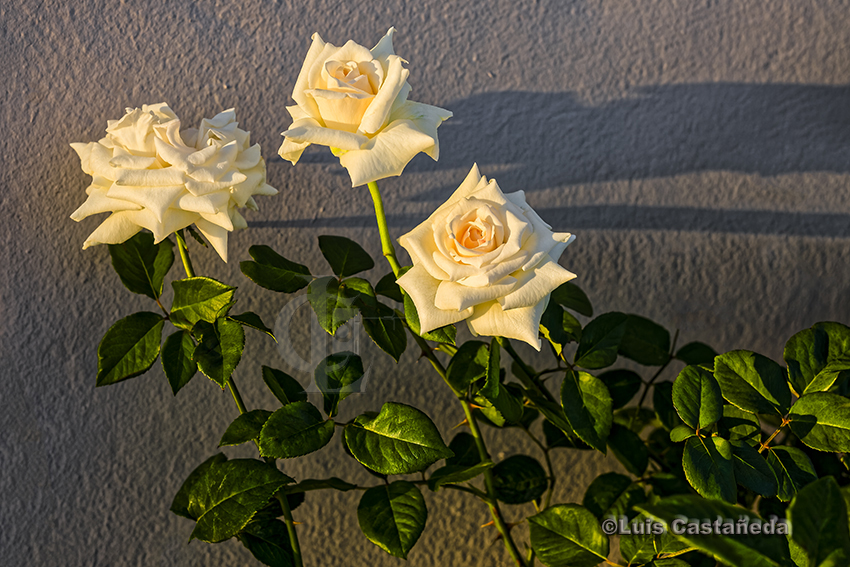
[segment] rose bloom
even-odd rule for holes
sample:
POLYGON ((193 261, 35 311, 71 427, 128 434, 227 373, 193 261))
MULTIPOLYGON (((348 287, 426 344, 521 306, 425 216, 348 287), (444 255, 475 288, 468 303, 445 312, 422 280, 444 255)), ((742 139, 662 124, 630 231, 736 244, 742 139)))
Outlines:
POLYGON ((439 155, 437 127, 453 113, 440 108, 406 100, 411 88, 407 81, 409 71, 401 65, 405 61, 393 53, 392 36, 395 30, 391 28, 372 51, 350 40, 341 48, 325 42, 318 34, 313 34, 313 40, 291 95, 297 105, 286 107, 294 122, 283 134, 285 139, 279 151, 281 157, 296 164, 305 148, 312 144, 328 145, 349 173, 354 187, 387 177, 400 175, 407 164, 417 153, 424 152, 436 161, 439 155))
POLYGON ((98 244, 117 244, 125 241, 143 229, 151 230, 157 243, 174 232, 194 224, 226 263, 228 232, 248 226, 238 209, 243 207, 258 208, 252 195, 275 195, 277 191, 266 183, 266 169, 258 144, 250 146, 249 133, 238 128, 234 109, 227 110, 210 119, 203 119, 199 129, 180 130, 181 122, 165 102, 128 110, 122 119, 108 121, 107 136, 97 142, 70 144, 80 157, 82 170, 94 178, 87 189, 88 199, 70 216, 75 222, 97 213, 112 213, 84 242, 83 249, 98 244))
POLYGON ((553 289, 577 276, 557 264, 558 258, 575 237, 568 233, 555 233, 529 206, 522 191, 505 195, 494 180, 489 181, 481 175, 476 164, 453 195, 424 222, 398 240, 413 259, 413 266, 397 282, 412 299, 418 312, 422 333, 464 320, 474 335, 502 336, 523 341, 540 350, 539 323, 553 289))

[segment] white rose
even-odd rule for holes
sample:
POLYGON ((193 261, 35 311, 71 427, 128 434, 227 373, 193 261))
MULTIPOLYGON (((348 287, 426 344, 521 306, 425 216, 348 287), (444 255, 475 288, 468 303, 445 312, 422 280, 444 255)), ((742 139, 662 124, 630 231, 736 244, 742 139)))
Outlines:
POLYGON ((480 174, 476 164, 450 199, 415 229, 399 238, 399 243, 409 252, 414 266, 397 281, 412 299, 418 312, 422 333, 465 319, 473 335, 501 336, 521 340, 540 350, 538 330, 541 317, 552 291, 576 276, 556 263, 558 258, 575 237, 567 233, 555 233, 529 206, 522 191, 504 195, 494 180, 489 181, 480 174))
POLYGON ((400 175, 407 164, 417 153, 424 152, 436 161, 439 155, 438 126, 453 115, 449 111, 433 106, 406 100, 411 88, 407 81, 409 71, 402 66, 404 60, 394 54, 392 38, 392 27, 372 51, 350 40, 342 48, 326 43, 316 32, 291 96, 297 104, 287 108, 294 122, 283 134, 285 139, 279 151, 281 157, 296 164, 305 148, 314 143, 329 146, 349 173, 354 187, 387 177, 400 175))
POLYGON ((266 168, 258 145, 249 146, 249 133, 238 128, 233 109, 222 112, 210 120, 202 120, 200 129, 180 130, 180 121, 165 102, 127 110, 122 120, 108 121, 107 136, 98 142, 70 144, 80 157, 83 171, 93 177, 86 202, 71 215, 72 220, 79 221, 91 215, 106 212, 112 213, 85 241, 83 249, 98 244, 114 244, 123 242, 144 228, 150 230, 158 243, 173 232, 194 224, 226 263, 227 259, 227 238, 230 231, 248 226, 238 209, 245 206, 257 210, 253 195, 273 195, 278 192, 266 183, 266 168))

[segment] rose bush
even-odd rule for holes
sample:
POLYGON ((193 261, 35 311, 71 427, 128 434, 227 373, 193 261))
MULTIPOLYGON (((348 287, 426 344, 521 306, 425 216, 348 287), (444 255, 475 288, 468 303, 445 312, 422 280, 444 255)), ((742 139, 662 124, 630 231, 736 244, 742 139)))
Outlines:
POLYGON ((392 40, 395 29, 391 28, 372 51, 350 40, 340 48, 324 42, 318 33, 313 35, 313 40, 291 95, 297 105, 286 107, 294 121, 283 134, 285 139, 279 151, 280 156, 296 165, 305 148, 312 144, 329 146, 349 173, 354 187, 387 177, 400 175, 406 165, 418 152, 424 152, 437 161, 439 153, 437 129, 442 122, 452 116, 451 112, 437 107, 406 100, 411 88, 407 81, 409 71, 402 66, 403 60, 394 53, 392 40))
POLYGON ((552 290, 577 276, 557 264, 557 260, 574 237, 568 233, 555 233, 527 204, 522 191, 504 195, 495 180, 487 180, 475 165, 455 193, 424 222, 410 232, 399 238, 399 243, 410 253, 414 266, 398 279, 398 283, 412 299, 418 312, 422 333, 464 320, 474 335, 501 336, 521 340, 540 350, 538 327, 552 290))
POLYGON ((151 230, 157 243, 174 232, 193 224, 211 244, 223 260, 227 262, 227 238, 230 231, 248 226, 238 209, 244 207, 257 209, 252 195, 275 195, 277 191, 266 183, 266 169, 259 145, 250 145, 248 132, 238 128, 234 109, 227 110, 210 119, 203 119, 199 129, 181 130, 181 122, 167 104, 161 103, 128 110, 122 119, 108 122, 107 136, 97 142, 70 144, 80 157, 82 169, 94 179, 87 189, 88 199, 70 217, 77 222, 91 215, 106 212, 112 213, 84 242, 84 249, 97 244, 117 244, 125 241, 144 228, 151 230))

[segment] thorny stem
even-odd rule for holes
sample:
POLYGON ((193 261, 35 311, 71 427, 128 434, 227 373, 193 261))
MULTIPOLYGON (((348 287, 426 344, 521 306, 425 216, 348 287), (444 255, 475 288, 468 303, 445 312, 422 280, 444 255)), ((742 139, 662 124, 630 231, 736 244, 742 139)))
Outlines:
MULTIPOLYGON (((303 564, 300 546, 291 512, 286 496, 281 491, 275 495, 281 506, 290 542, 295 567, 303 567, 303 564)), ((195 274, 182 233, 183 232, 179 231, 175 233, 177 238, 179 251, 188 277, 195 277, 195 274)), ((227 382, 234 400, 241 416, 248 412, 243 399, 237 387, 232 373, 227 382)), ((266 458, 265 460, 273 466, 276 466, 274 459, 266 458)))
POLYGON ((395 251, 388 229, 381 196, 376 182, 369 182, 368 186, 372 200, 374 205, 376 218, 381 241, 383 254, 386 258, 392 269, 394 275, 398 278, 401 267, 396 258, 395 251))
MULTIPOLYGON (((491 460, 469 402, 465 399, 463 393, 459 392, 449 383, 446 370, 441 361, 437 358, 432 349, 424 339, 411 331, 412 336, 426 358, 430 361, 435 370, 443 379, 459 400, 463 408, 467 423, 475 441, 479 456, 482 461, 491 460)), ((526 567, 527 565, 510 533, 510 529, 504 521, 495 493, 494 478, 491 469, 487 469, 484 473, 486 492, 486 501, 490 510, 493 522, 504 542, 506 549, 518 567, 526 567)))

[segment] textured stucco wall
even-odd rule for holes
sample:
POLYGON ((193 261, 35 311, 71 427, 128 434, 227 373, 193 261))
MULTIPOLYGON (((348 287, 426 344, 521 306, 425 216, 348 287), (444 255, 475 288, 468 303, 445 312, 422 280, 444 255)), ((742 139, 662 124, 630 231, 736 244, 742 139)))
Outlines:
MULTIPOLYGON (((0 229, 0 385, 0 563, 11 566, 210 566, 250 564, 250 557, 238 543, 186 545, 192 525, 166 511, 171 498, 189 470, 211 453, 235 410, 229 397, 200 376, 174 399, 158 366, 147 376, 95 391, 96 347, 101 335, 115 319, 148 306, 119 286, 103 247, 81 252, 80 245, 97 221, 76 224, 67 217, 82 201, 87 180, 67 143, 99 139, 107 118, 118 118, 126 107, 167 100, 187 124, 236 105, 240 122, 265 149, 270 183, 281 190, 247 217, 253 228, 231 238, 229 266, 208 253, 195 255, 198 272, 241 284, 240 302, 273 322, 284 298, 251 285, 237 270, 251 243, 266 243, 314 266, 322 264, 315 238, 320 233, 344 234, 379 252, 365 189, 352 190, 343 171, 328 152, 311 153, 295 169, 275 156, 282 130, 289 124, 284 108, 314 30, 338 45, 350 37, 369 46, 394 24, 397 52, 410 62, 414 99, 452 109, 456 115, 439 130, 444 154, 439 164, 418 156, 402 178, 382 182, 395 235, 417 224, 450 193, 475 161, 507 190, 525 189, 530 202, 553 226, 579 235, 560 262, 576 273, 598 309, 641 313, 681 332, 681 341, 704 339, 719 349, 750 348, 779 359, 785 337, 821 319, 850 322, 850 7, 846 1, 643 0, 343 1, 242 0, 238 2, 7 0, 0 4, 0 67, 2 71, 0 229)), ((482 505, 444 492, 426 495, 431 520, 407 564, 414 566, 504 566, 503 549, 481 525, 488 520, 482 505)), ((356 522, 357 493, 314 495, 296 512, 311 565, 353 566, 397 564, 360 534, 356 522)), ((428 409, 446 435, 462 417, 443 386, 408 351, 399 370, 371 346, 363 346, 375 372, 367 392, 346 402, 343 418, 393 399, 428 409)), ((270 342, 253 333, 239 375, 245 396, 254 407, 273 403, 258 377, 260 363, 286 367, 270 342)), ((555 464, 569 478, 557 490, 558 501, 576 501, 598 470, 618 466, 602 457, 560 453, 555 464)), ((367 482, 368 475, 350 466, 337 443, 316 455, 287 464, 287 473, 301 478, 337 475, 367 482)), ((530 450, 517 435, 508 432, 504 454, 530 450)))

